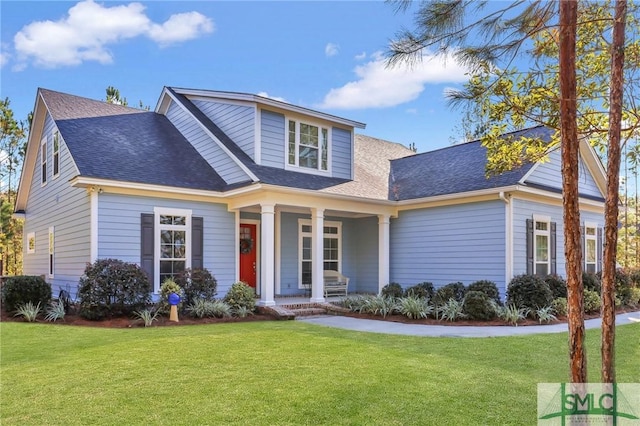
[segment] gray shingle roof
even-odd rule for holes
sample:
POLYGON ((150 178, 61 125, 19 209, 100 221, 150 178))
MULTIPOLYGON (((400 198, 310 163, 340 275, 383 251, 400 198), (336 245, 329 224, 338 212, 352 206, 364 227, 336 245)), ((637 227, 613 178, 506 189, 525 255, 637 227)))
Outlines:
MULTIPOLYGON (((503 187, 517 184, 532 167, 534 163, 528 163, 517 169, 487 178, 485 174, 486 156, 486 148, 482 147, 480 141, 474 141, 392 161, 389 194, 389 199, 399 201, 503 187)), ((524 135, 528 137, 537 137, 548 142, 552 135, 553 130, 543 127, 535 127, 511 134, 515 136, 524 135)))
POLYGON ((40 93, 58 128, 79 170, 81 176, 123 181, 196 189, 220 191, 226 189, 226 183, 198 153, 195 149, 163 115, 43 89, 40 89, 40 93))

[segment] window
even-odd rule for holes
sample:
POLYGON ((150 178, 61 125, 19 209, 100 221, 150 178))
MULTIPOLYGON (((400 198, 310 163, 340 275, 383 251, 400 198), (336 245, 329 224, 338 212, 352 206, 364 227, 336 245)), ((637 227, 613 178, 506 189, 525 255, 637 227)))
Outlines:
POLYGON ((41 142, 41 184, 44 185, 47 183, 47 141, 46 137, 44 137, 41 142))
MULTIPOLYGON (((331 270, 340 271, 341 267, 341 223, 325 221, 323 234, 323 247, 324 265, 323 270, 331 270)), ((300 220, 300 233, 299 256, 300 261, 299 288, 310 288, 312 281, 312 229, 311 222, 307 220, 300 220)))
POLYGON ((544 276, 550 274, 550 225, 549 220, 534 218, 534 253, 535 257, 534 261, 535 265, 535 274, 544 276))
POLYGON ((59 132, 56 131, 54 134, 53 141, 53 176, 54 178, 58 176, 59 174, 59 141, 60 135, 59 137, 59 132))
POLYGON ((329 158, 329 130, 326 128, 292 120, 288 120, 288 165, 306 168, 325 172, 328 171, 329 158))
POLYGON ((31 232, 27 234, 27 253, 30 254, 34 254, 35 252, 36 245, 35 244, 35 232, 31 232))
POLYGON ((49 227, 49 244, 48 242, 49 247, 48 252, 49 254, 48 259, 48 263, 49 269, 48 274, 49 278, 53 278, 54 276, 54 241, 54 227, 49 227))
POLYGON ((585 244, 584 248, 585 252, 584 254, 585 262, 585 271, 591 273, 597 273, 597 229, 596 225, 590 224, 585 224, 585 233, 584 240, 585 244))
POLYGON ((168 278, 174 279, 177 274, 192 266, 190 257, 191 253, 190 241, 191 237, 191 210, 165 209, 156 209, 155 213, 156 219, 156 254, 156 269, 158 272, 157 288, 154 290, 159 291, 160 285, 168 278))

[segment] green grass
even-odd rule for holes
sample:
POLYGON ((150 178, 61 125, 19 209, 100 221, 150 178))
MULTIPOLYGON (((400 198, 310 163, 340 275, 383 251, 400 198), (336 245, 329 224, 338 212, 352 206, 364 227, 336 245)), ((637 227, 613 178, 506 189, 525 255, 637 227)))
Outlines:
MULTIPOLYGON (((476 339, 407 337, 345 331, 291 321, 125 329, 111 329, 7 322, 1 324, 0 413, 1 425, 97 425, 101 424, 242 425, 308 425, 536 424, 536 385, 540 382, 566 382, 568 377, 567 334, 476 339)), ((620 326, 617 330, 617 382, 640 382, 640 324, 620 326)), ((599 381, 599 329, 587 332, 590 380, 599 381)))

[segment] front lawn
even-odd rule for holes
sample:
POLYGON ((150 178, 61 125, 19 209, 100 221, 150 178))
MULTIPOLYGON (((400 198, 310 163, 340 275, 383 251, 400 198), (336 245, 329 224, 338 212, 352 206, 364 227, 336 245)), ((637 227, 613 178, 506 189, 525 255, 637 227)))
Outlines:
MULTIPOLYGON (((536 424, 536 383, 568 381, 567 333, 518 337, 476 339, 407 337, 345 331, 291 321, 192 326, 116 329, 1 322, 0 421, 3 425, 171 424, 200 425, 287 425, 306 424, 310 425, 536 424)), ((640 323, 617 327, 617 382, 640 382, 640 323)), ((599 330, 587 331, 590 380, 599 381, 599 330)))

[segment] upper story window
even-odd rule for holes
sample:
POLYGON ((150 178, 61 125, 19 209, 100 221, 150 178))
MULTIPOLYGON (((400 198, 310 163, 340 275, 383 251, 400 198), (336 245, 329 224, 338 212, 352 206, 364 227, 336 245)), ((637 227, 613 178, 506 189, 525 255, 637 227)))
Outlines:
POLYGON ((542 219, 534 218, 534 237, 535 271, 536 275, 547 276, 550 272, 550 221, 546 219, 542 219))
POLYGON ((41 144, 41 184, 44 185, 47 183, 47 140, 46 136, 42 139, 41 144))
POLYGON ((54 178, 58 176, 59 174, 59 160, 60 136, 58 131, 57 130, 54 134, 53 141, 53 176, 54 178))
POLYGON ((585 252, 584 256, 585 262, 585 271, 589 273, 597 273, 597 229, 596 225, 589 224, 585 224, 585 252))
POLYGON ((306 168, 323 172, 328 171, 329 155, 329 132, 328 128, 293 120, 288 120, 288 134, 287 138, 288 146, 288 165, 306 168))
POLYGON ((31 232, 27 234, 27 253, 30 254, 34 254, 36 251, 36 249, 35 232, 31 232))

